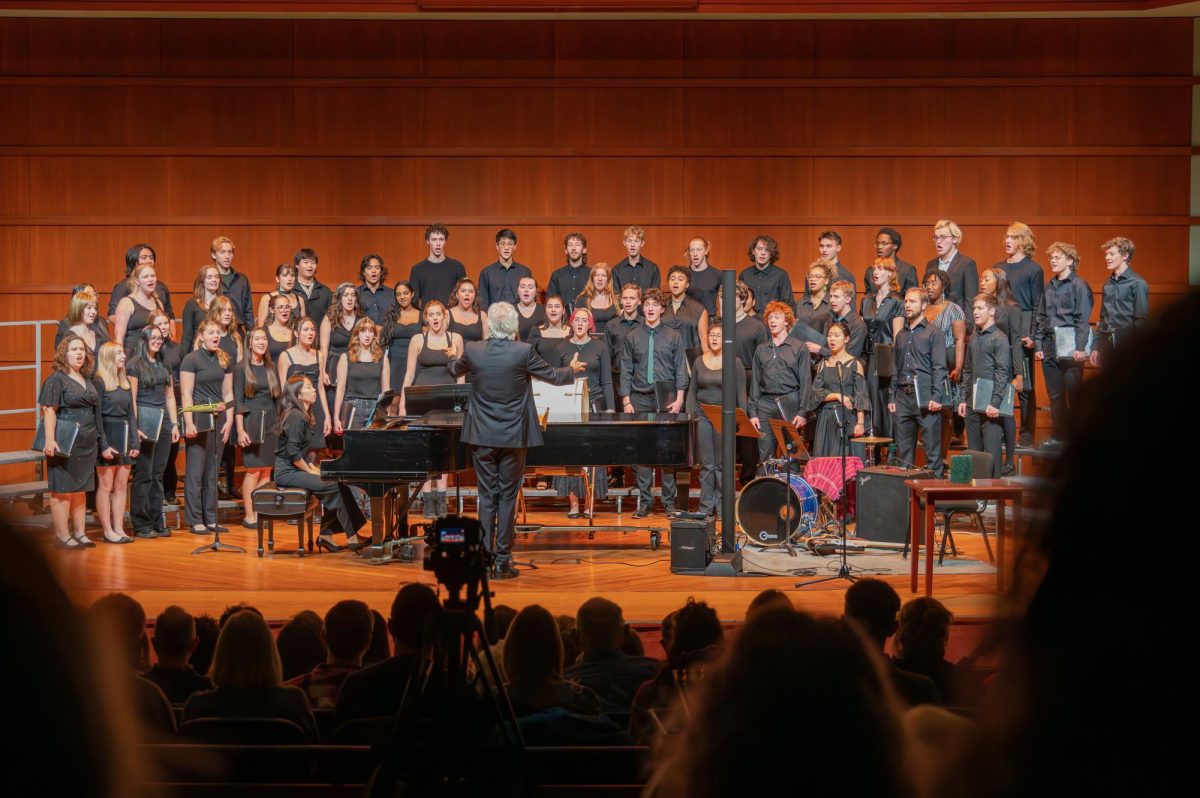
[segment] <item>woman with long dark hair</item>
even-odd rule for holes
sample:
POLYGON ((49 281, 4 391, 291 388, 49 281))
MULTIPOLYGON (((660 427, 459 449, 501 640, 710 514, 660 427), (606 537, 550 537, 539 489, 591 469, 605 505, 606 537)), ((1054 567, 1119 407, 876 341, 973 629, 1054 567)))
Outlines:
POLYGON ((571 327, 565 316, 565 303, 562 297, 555 295, 547 297, 545 304, 545 321, 532 330, 527 341, 547 363, 558 363, 563 342, 571 335, 571 327))
POLYGON ((96 546, 86 537, 85 494, 95 488, 95 470, 98 452, 111 452, 104 438, 100 412, 100 396, 91 380, 94 359, 83 339, 71 333, 63 339, 56 351, 52 373, 41 386, 38 402, 41 411, 45 442, 42 450, 47 459, 47 477, 55 548, 73 550, 96 546), (59 420, 77 423, 79 428, 69 455, 62 455, 55 439, 59 420))
MULTIPOLYGON (((979 292, 996 296, 999 304, 999 309, 996 315, 996 325, 999 331, 1005 335, 1010 345, 1013 370, 1013 381, 1014 391, 1019 394, 1023 389, 1025 381, 1024 370, 1026 362, 1022 342, 1021 310, 1012 292, 1007 273, 1002 268, 992 267, 983 271, 979 280, 979 292)), ((1001 417, 1004 448, 1004 462, 1001 472, 1001 476, 1008 476, 1015 473, 1015 449, 1018 443, 1015 414, 1001 417)))
POLYGON ((157 437, 151 438, 140 430, 144 425, 139 422, 137 434, 140 448, 139 456, 134 462, 130 506, 130 512, 134 537, 146 539, 171 536, 163 520, 162 508, 164 501, 164 474, 169 459, 179 438, 175 392, 175 378, 163 355, 165 339, 156 316, 142 331, 133 358, 126 364, 136 414, 140 422, 142 413, 163 413, 157 437))
POLYGON ((265 326, 269 321, 275 298, 282 297, 287 298, 291 311, 291 316, 297 318, 305 316, 306 310, 304 298, 295 290, 297 277, 296 267, 291 263, 283 263, 276 267, 276 289, 266 294, 260 299, 256 321, 258 327, 265 326))
POLYGON ((865 451, 861 444, 850 444, 850 439, 865 435, 865 420, 871 406, 867 390, 863 364, 845 349, 850 336, 849 326, 843 321, 832 321, 826 334, 828 346, 832 354, 818 365, 812 388, 813 402, 818 408, 812 455, 819 457, 836 457, 842 454, 844 444, 847 456, 862 457, 865 451))
POLYGON ((462 337, 464 343, 486 339, 488 327, 486 310, 481 307, 475 283, 470 278, 462 277, 456 281, 454 292, 450 298, 448 329, 462 337))
POLYGON ((217 525, 217 474, 223 445, 229 440, 233 427, 233 361, 220 345, 223 332, 219 324, 207 319, 200 326, 197 339, 200 345, 183 359, 180 376, 186 446, 185 500, 185 516, 190 529, 195 534, 208 534, 214 531, 226 531, 217 525), (217 413, 203 414, 212 418, 201 418, 201 413, 185 410, 200 404, 218 404, 217 413))
MULTIPOLYGON (((181 343, 172 339, 173 325, 166 313, 156 312, 150 316, 149 323, 158 329, 163 338, 162 350, 159 356, 167 369, 171 372, 175 406, 182 407, 181 396, 180 366, 185 355, 181 343)), ((178 428, 176 437, 172 439, 163 476, 163 500, 169 503, 175 503, 179 500, 176 493, 178 482, 176 463, 179 447, 179 438, 182 434, 182 429, 178 428)), ((159 531, 169 533, 163 524, 159 531)), ((177 417, 173 412, 171 421, 176 421, 177 417)))
POLYGON ((241 489, 241 496, 244 510, 243 527, 258 529, 252 500, 253 492, 260 485, 268 481, 275 462, 278 423, 276 409, 276 400, 281 394, 279 378, 269 350, 269 335, 266 328, 258 327, 247 335, 247 355, 234 372, 234 392, 236 407, 237 442, 242 449, 244 473, 241 489))
POLYGON ((389 314, 381 333, 381 344, 387 351, 390 373, 389 386, 400 387, 403 383, 408 361, 408 350, 412 339, 421 332, 422 326, 421 312, 413 304, 414 292, 410 283, 406 281, 398 281, 394 287, 396 305, 389 314))
POLYGON ((312 410, 318 399, 318 392, 307 375, 293 375, 285 383, 279 402, 279 433, 275 464, 275 481, 278 486, 302 488, 313 493, 322 504, 323 510, 320 534, 317 541, 319 547, 330 552, 343 551, 346 547, 333 543, 332 534, 339 531, 344 532, 351 547, 359 546, 356 534, 366 521, 358 505, 347 507, 342 500, 338 483, 321 480, 319 467, 307 461, 306 454, 315 423, 312 410))
POLYGON ((282 353, 292 346, 295 341, 295 332, 299 322, 299 318, 294 316, 294 312, 287 296, 273 296, 267 323, 263 328, 267 334, 268 351, 272 362, 277 362, 282 353))

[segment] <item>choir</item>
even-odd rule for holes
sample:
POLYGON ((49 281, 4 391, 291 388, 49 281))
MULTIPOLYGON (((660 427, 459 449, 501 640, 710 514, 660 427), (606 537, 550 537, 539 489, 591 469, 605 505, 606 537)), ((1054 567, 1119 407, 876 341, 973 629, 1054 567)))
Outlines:
MULTIPOLYGON (((347 527, 350 515, 312 466, 319 454, 338 447, 343 430, 364 425, 378 396, 391 388, 454 383, 447 364, 471 342, 488 338, 487 307, 504 300, 516 307, 519 333, 551 367, 579 359, 595 412, 691 412, 700 416, 701 511, 712 515, 720 505, 720 445, 697 407, 720 399, 721 271, 710 264, 710 242, 696 236, 665 276, 643 253, 647 233, 636 225, 623 230, 624 257, 614 265, 588 263, 586 235, 574 231, 564 237, 565 264, 553 271, 542 302, 532 270, 515 260, 517 233, 506 227, 494 236, 498 258, 471 280, 461 262, 446 255, 450 230, 436 223, 424 231, 429 254, 391 287, 383 257, 370 253, 361 259, 357 283, 343 282, 332 291, 317 279, 318 253, 305 247, 275 270, 275 286, 253 303, 248 278, 234 269, 234 241, 217 236, 182 312, 181 339, 176 341, 170 291, 156 277, 157 254, 150 244, 137 243, 125 252, 126 279, 113 287, 105 324, 93 285, 77 285, 57 332, 54 370, 40 390, 40 437, 47 461, 57 547, 90 548, 82 527, 82 493, 95 489, 104 542, 119 544, 169 535, 158 508, 175 493, 174 458, 180 438, 186 447, 186 517, 192 533, 209 534, 217 528, 217 474, 223 464, 230 494, 236 452, 242 453, 244 525, 256 526, 251 493, 275 474, 319 493, 332 513, 321 545, 336 548, 326 533, 347 527), (123 520, 127 494, 133 530, 126 535, 123 520)), ((1091 327, 1093 290, 1079 274, 1080 252, 1071 243, 1055 242, 1046 250, 1051 279, 1037 262, 1034 231, 1017 221, 1006 230, 1003 260, 984 270, 960 250, 964 233, 952 219, 941 219, 932 228, 933 257, 918 284, 917 268, 899 258, 903 238, 895 228, 881 227, 875 239, 876 258, 864 271, 861 299, 854 274, 839 261, 842 239, 836 230, 821 231, 798 298, 774 237, 759 234, 750 241, 736 290, 737 399, 761 434, 757 452, 739 450, 739 459, 765 461, 775 454, 768 419, 783 419, 805 433, 815 455, 863 454, 854 437, 893 437, 896 462, 913 465, 920 436, 928 468, 941 477, 955 421, 964 426, 967 447, 992 454, 994 476, 1012 473, 1015 447, 1033 445, 1035 366, 1039 365, 1051 400, 1052 446, 1066 439, 1087 364, 1094 367, 1148 317, 1148 286, 1131 268, 1135 247, 1129 238, 1115 237, 1101 247, 1107 270, 1097 324, 1091 327)), ((651 513, 653 471, 637 466, 638 518, 651 513)), ((565 478, 559 486, 574 518, 580 514, 581 483, 565 478)), ((675 474, 662 474, 662 504, 669 513, 676 509, 675 474)), ((424 494, 435 511, 444 500, 444 482, 438 480, 424 494)))

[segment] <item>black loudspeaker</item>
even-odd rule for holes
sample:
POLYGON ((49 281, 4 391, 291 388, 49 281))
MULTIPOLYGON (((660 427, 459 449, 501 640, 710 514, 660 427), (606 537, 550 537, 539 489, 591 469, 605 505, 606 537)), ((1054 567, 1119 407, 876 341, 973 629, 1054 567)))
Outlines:
POLYGON ((902 543, 906 541, 909 524, 909 494, 904 482, 909 479, 927 479, 933 477, 932 471, 924 469, 907 469, 891 466, 879 466, 858 470, 856 477, 857 487, 856 536, 861 539, 880 542, 902 543))
POLYGON ((673 519, 670 530, 671 562, 670 569, 674 573, 704 574, 712 558, 711 551, 715 535, 715 522, 710 520, 673 519))

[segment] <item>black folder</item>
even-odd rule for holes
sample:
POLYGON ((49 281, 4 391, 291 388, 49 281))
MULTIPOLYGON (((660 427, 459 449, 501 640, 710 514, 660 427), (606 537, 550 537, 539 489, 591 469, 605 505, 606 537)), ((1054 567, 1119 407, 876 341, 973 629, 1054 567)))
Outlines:
MULTIPOLYGON (((58 448, 58 455, 66 457, 71 456, 79 433, 79 423, 61 418, 57 418, 55 438, 58 448)), ((40 417, 36 427, 35 436, 31 449, 39 451, 43 450, 46 445, 43 421, 40 417)))

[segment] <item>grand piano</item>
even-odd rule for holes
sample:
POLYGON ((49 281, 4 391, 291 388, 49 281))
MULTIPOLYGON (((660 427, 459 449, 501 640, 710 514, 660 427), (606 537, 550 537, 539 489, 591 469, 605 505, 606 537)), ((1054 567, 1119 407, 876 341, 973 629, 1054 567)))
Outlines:
MULTIPOLYGON (((362 488, 370 498, 372 538, 369 557, 386 562, 383 545, 392 527, 406 524, 407 509, 421 483, 438 474, 471 469, 470 447, 460 440, 464 413, 437 409, 416 417, 388 417, 378 408, 368 428, 344 432, 344 453, 337 459, 321 461, 321 478, 362 488)), ((684 470, 692 466, 697 421, 688 414, 645 413, 590 414, 572 417, 549 416, 543 432, 544 445, 528 449, 526 467, 601 467, 632 464, 684 470)))

